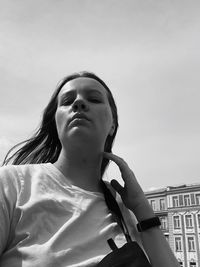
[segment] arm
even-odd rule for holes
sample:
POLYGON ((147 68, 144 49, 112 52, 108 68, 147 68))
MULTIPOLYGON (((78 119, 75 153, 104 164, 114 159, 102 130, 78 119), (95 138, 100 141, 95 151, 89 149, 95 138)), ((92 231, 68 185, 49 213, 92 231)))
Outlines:
POLYGON ((10 231, 13 211, 17 196, 15 185, 9 173, 5 167, 1 167, 0 170, 0 258, 2 257, 1 256, 5 250, 8 244, 10 236, 10 231))
MULTIPOLYGON (((9 234, 9 223, 10 225, 9 218, 7 208, 5 206, 4 201, 2 201, 2 197, 1 195, 0 201, 0 258, 2 254, 6 247, 9 234)), ((1 194, 1 191, 0 193, 1 194)))
MULTIPOLYGON (((154 212, 145 196, 144 192, 138 183, 134 174, 125 161, 119 157, 110 153, 104 153, 105 157, 115 162, 118 166, 121 172, 124 183, 124 187, 121 186, 116 180, 112 180, 111 183, 112 187, 119 193, 125 206, 132 211, 135 215, 138 221, 141 221, 155 216, 154 212)), ((148 256, 153 267, 176 267, 180 266, 162 232, 159 227, 154 227, 149 229, 142 232, 141 235, 143 246, 148 256)))

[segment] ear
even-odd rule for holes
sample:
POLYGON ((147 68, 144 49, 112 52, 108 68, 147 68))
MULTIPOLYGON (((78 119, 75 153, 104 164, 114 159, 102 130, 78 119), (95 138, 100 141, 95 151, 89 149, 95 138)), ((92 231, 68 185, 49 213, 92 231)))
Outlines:
POLYGON ((115 126, 114 121, 110 130, 109 135, 112 136, 113 135, 115 130, 115 126))

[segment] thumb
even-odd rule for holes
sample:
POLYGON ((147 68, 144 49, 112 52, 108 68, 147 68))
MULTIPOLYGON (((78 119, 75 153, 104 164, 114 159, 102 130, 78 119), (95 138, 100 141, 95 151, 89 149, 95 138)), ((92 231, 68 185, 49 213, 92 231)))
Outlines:
POLYGON ((121 196, 123 192, 123 190, 124 189, 119 183, 119 182, 114 179, 111 181, 111 185, 121 196))

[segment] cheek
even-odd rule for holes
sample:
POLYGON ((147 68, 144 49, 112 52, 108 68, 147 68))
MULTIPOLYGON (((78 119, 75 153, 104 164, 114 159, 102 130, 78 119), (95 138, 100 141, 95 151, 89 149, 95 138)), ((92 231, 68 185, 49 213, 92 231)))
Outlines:
POLYGON ((55 118, 56 126, 58 134, 59 136, 60 134, 61 133, 64 126, 65 117, 64 119, 64 113, 59 110, 57 112, 56 110, 55 118))
POLYGON ((101 117, 101 122, 103 127, 104 124, 105 129, 109 132, 111 128, 113 123, 113 119, 112 114, 109 108, 108 108, 104 110, 103 111, 101 117))

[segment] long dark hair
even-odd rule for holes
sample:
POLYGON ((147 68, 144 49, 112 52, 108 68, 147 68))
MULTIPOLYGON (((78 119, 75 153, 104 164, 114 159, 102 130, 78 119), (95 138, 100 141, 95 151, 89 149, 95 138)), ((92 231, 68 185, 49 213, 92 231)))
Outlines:
MULTIPOLYGON (((57 86, 48 104, 44 110, 41 122, 39 128, 31 138, 20 143, 11 148, 8 152, 3 162, 3 165, 10 163, 14 165, 25 164, 44 163, 49 162, 53 163, 57 160, 61 150, 61 144, 57 132, 55 120, 55 115, 57 107, 57 101, 58 95, 60 91, 65 84, 71 80, 82 77, 91 78, 96 80, 103 85, 107 92, 108 100, 111 108, 114 121, 115 125, 115 130, 112 136, 108 136, 105 143, 104 151, 111 152, 112 146, 117 132, 118 126, 118 119, 117 108, 112 94, 110 90, 103 80, 102 80, 92 72, 82 71, 84 72, 77 72, 63 78, 57 86), (15 152, 13 152, 18 146, 22 146, 15 152)), ((103 159, 101 169, 101 174, 103 174, 108 163, 108 159, 103 159)))

